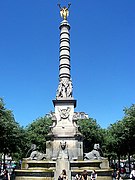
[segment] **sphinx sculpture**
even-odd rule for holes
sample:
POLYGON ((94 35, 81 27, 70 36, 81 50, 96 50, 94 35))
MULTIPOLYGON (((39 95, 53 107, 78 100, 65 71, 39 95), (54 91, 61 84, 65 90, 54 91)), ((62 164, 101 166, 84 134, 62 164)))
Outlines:
POLYGON ((68 159, 69 158, 68 149, 67 143, 65 141, 61 141, 63 142, 60 142, 60 148, 58 154, 58 158, 61 159, 68 159))
POLYGON ((46 159, 46 154, 39 152, 36 145, 34 144, 32 144, 30 149, 27 153, 27 155, 31 152, 30 156, 26 159, 28 160, 37 160, 38 161, 46 159))
POLYGON ((102 156, 103 154, 99 144, 94 144, 94 147, 92 151, 87 153, 84 153, 84 160, 99 160, 104 159, 102 156))

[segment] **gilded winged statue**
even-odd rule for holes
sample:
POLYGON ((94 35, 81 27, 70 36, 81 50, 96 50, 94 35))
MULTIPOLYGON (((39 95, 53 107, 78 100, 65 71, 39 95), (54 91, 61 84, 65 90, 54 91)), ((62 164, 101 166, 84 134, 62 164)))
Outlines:
POLYGON ((68 7, 65 7, 64 5, 63 9, 59 3, 58 5, 60 9, 60 13, 61 17, 65 20, 67 20, 67 18, 69 15, 69 8, 71 4, 70 2, 68 5, 68 7))

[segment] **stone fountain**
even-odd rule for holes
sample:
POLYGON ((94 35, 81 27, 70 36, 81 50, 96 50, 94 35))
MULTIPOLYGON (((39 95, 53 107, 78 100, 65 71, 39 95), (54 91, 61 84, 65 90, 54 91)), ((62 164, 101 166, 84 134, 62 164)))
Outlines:
POLYGON ((37 179, 42 180, 49 180, 53 179, 57 180, 60 173, 62 169, 66 169, 68 177, 68 180, 74 179, 75 173, 81 173, 84 169, 88 171, 89 176, 93 169, 97 170, 98 179, 103 180, 111 180, 111 170, 109 167, 107 159, 101 157, 98 150, 98 146, 94 147, 93 151, 92 151, 84 156, 83 149, 83 138, 81 133, 79 132, 77 122, 77 116, 74 110, 76 106, 76 101, 73 97, 73 88, 72 81, 70 73, 70 26, 67 20, 69 13, 69 9, 70 5, 69 3, 68 7, 62 7, 59 5, 61 17, 62 17, 62 21, 60 25, 60 50, 59 63, 60 61, 59 68, 59 83, 58 88, 56 94, 56 99, 52 101, 55 109, 55 112, 51 114, 52 120, 52 126, 50 127, 50 131, 48 135, 49 139, 46 143, 46 154, 43 154, 37 151, 35 146, 29 158, 24 158, 23 161, 21 170, 15 170, 16 176, 16 180, 33 180, 37 179))

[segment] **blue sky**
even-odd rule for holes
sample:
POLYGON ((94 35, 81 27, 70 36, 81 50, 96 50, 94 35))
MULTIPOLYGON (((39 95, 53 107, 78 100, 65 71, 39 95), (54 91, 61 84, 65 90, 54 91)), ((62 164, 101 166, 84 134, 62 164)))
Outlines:
MULTIPOLYGON (((134 84, 135 75, 135 0, 89 0, 81 1, 70 0, 71 4, 70 11, 70 15, 68 19, 71 26, 71 73, 74 90, 73 95, 77 102, 77 106, 75 110, 88 113, 89 117, 96 119, 98 124, 104 129, 124 116, 123 107, 130 107, 135 101, 135 82, 134 84)), ((7 108, 12 110, 16 120, 20 125, 25 126, 37 118, 43 116, 47 113, 54 110, 52 100, 55 99, 59 72, 58 68, 59 64, 59 27, 61 20, 57 3, 61 3, 61 6, 67 5, 69 1, 65 0, 15 0, 0 0, 0 82, 1 86, 0 91, 0 97, 3 98, 7 108)))

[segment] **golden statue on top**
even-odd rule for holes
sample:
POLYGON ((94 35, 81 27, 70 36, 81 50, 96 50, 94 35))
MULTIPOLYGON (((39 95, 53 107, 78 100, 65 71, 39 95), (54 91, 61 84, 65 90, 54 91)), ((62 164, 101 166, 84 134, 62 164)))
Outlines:
POLYGON ((65 7, 64 5, 63 9, 59 3, 58 5, 60 9, 60 13, 61 17, 65 20, 67 20, 67 18, 69 15, 69 10, 68 10, 71 4, 70 2, 68 5, 68 7, 65 7))

